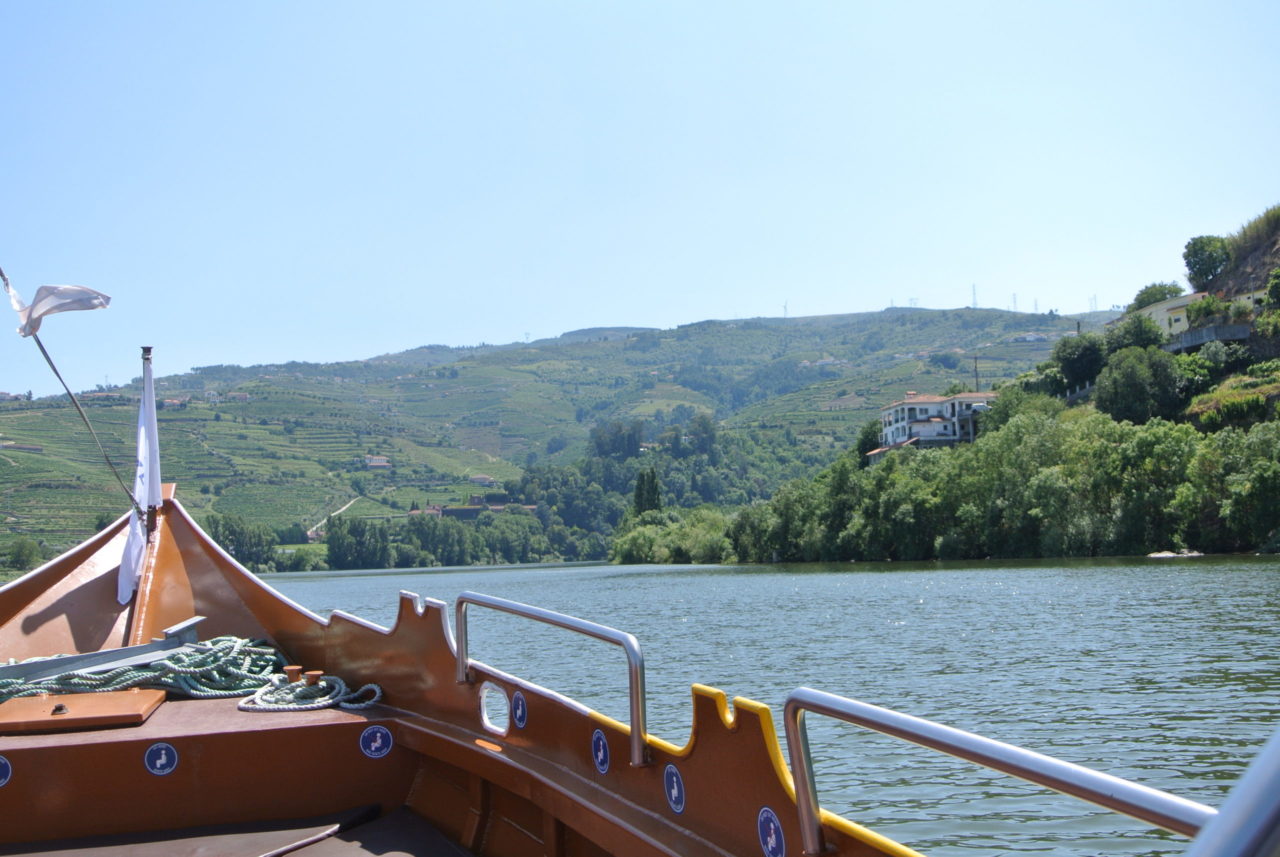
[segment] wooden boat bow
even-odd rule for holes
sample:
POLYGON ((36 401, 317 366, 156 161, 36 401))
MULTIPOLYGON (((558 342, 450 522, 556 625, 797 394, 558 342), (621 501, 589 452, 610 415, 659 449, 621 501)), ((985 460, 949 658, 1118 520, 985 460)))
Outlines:
MULTIPOLYGON (((473 661, 460 666, 444 603, 403 593, 395 625, 387 630, 339 612, 325 620, 274 592, 207 537, 166 487, 133 601, 121 606, 112 598, 125 537, 127 515, 87 542, 0 590, 0 652, 16 659, 114 649, 147 642, 175 624, 202 615, 201 636, 234 635, 268 640, 294 663, 343 677, 350 684, 377 682, 384 690, 384 703, 361 713, 332 710, 300 714, 242 713, 233 700, 168 700, 140 725, 113 729, 84 729, 0 737, 0 753, 11 771, 0 795, 0 851, 64 841, 99 842, 166 838, 175 847, 192 831, 229 830, 223 849, 265 827, 368 808, 377 819, 412 816, 414 833, 398 846, 413 854, 427 827, 463 850, 485 855, 750 855, 761 850, 760 813, 767 807, 792 855, 800 852, 793 788, 767 707, 695 685, 693 736, 684 748, 645 735, 647 764, 632 765, 630 727, 563 699, 560 695, 473 661), (509 701, 518 697, 523 715, 500 733, 485 723, 482 695, 496 690, 509 701), (668 798, 675 777, 679 781, 680 804, 668 798), (611 762, 600 765, 601 744, 611 762)), ((833 816, 826 835, 841 853, 911 855, 912 851, 833 816)), ((322 844, 337 849, 337 832, 322 844)))

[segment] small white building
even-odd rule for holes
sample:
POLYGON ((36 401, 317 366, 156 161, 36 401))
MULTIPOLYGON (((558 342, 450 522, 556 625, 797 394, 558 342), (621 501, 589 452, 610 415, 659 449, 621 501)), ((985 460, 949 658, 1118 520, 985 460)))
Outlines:
POLYGON ((881 409, 880 447, 867 454, 873 463, 893 449, 908 445, 923 447, 950 446, 964 442, 972 442, 976 435, 976 418, 999 394, 995 391, 972 393, 961 393, 948 396, 919 394, 909 390, 904 399, 896 401, 881 409))
MULTIPOLYGON (((1133 312, 1149 317, 1169 335, 1174 336, 1185 331, 1189 328, 1186 308, 1189 304, 1206 296, 1204 291, 1179 295, 1141 308, 1133 312)), ((1110 327, 1123 321, 1124 316, 1110 322, 1105 326, 1110 327)))

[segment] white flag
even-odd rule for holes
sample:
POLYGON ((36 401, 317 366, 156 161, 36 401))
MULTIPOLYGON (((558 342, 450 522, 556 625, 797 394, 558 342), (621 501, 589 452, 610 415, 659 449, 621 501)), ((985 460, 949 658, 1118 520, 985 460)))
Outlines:
POLYGON ((76 310, 87 310, 103 308, 109 305, 111 298, 103 293, 82 286, 64 285, 45 285, 38 288, 33 302, 26 306, 17 292, 10 288, 6 285, 12 306, 18 312, 21 324, 17 331, 25 338, 38 332, 43 317, 55 313, 76 310))
POLYGON ((145 515, 149 506, 159 505, 162 501, 156 413, 151 362, 149 358, 143 362, 143 391, 137 426, 137 461, 133 494, 142 514, 135 510, 131 515, 128 535, 118 576, 117 599, 120 604, 127 604, 137 587, 142 571, 142 562, 147 540, 145 515))

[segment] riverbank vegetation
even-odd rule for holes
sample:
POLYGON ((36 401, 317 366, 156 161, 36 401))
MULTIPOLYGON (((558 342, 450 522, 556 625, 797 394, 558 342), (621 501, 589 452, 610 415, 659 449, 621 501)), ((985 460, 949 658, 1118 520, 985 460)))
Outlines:
POLYGON ((874 468, 860 469, 851 457, 840 460, 813 482, 792 482, 771 501, 742 511, 728 528, 734 555, 744 561, 880 560, 1127 555, 1172 548, 1216 552, 1254 550, 1273 537, 1280 500, 1280 423, 1272 422, 1202 434, 1192 426, 1156 418, 1142 425, 1112 419, 1090 407, 1046 413, 1033 401, 1000 429, 958 448, 896 452, 874 468))

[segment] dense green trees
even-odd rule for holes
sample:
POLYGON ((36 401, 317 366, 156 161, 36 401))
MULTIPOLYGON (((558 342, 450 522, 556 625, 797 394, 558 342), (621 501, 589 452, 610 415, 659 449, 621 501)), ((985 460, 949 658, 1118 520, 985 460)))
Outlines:
POLYGON ((326 525, 326 541, 328 548, 328 565, 335 569, 363 569, 391 567, 391 548, 386 526, 361 518, 338 516, 330 518, 326 525))
POLYGON ((979 421, 980 432, 986 433, 1000 429, 1019 413, 1039 413, 1048 416, 1055 416, 1066 408, 1061 398, 1027 390, 1019 385, 1002 388, 999 396, 986 413, 981 414, 979 421))
POLYGON ((366 568, 604 559, 611 556, 622 561, 719 562, 732 556, 727 530, 728 513, 706 505, 739 506, 768 496, 770 486, 783 478, 812 474, 819 456, 790 440, 748 431, 725 435, 709 413, 682 406, 669 414, 658 412, 653 419, 599 423, 591 432, 590 455, 568 466, 533 465, 504 486, 512 503, 502 512, 482 512, 474 523, 449 517, 416 514, 380 522, 342 516, 328 522, 328 564, 334 568, 366 568))
POLYGON ((330 519, 327 526, 328 565, 336 569, 449 566, 480 564, 523 563, 584 558, 605 558, 603 547, 597 547, 595 557, 579 557, 567 544, 553 545, 556 529, 545 526, 537 516, 522 508, 509 506, 502 512, 485 511, 473 522, 432 515, 411 515, 406 518, 382 521, 342 516, 330 519))
POLYGON ((650 511, 641 515, 614 540, 611 556, 615 561, 625 563, 686 563, 713 564, 725 561, 731 557, 730 543, 726 534, 729 517, 724 511, 707 505, 692 510, 676 511, 650 511))
POLYGON ((39 565, 43 557, 43 553, 39 543, 33 538, 26 536, 21 536, 13 541, 9 548, 7 559, 7 567, 24 571, 32 569, 39 565))
POLYGON ((306 528, 300 522, 295 522, 287 527, 279 529, 275 531, 277 542, 281 544, 306 544, 310 538, 306 528))
POLYGON ((1156 322, 1144 315, 1138 314, 1130 314, 1107 331, 1104 338, 1107 354, 1109 355, 1128 347, 1135 347, 1143 348, 1162 345, 1168 338, 1166 333, 1156 322))
POLYGON ((1193 327, 1203 326, 1218 318, 1225 319, 1229 313, 1230 303, 1214 295, 1208 295, 1190 303, 1187 308, 1188 323, 1193 327))
POLYGON ((1257 547, 1276 537, 1276 513, 1280 500, 1280 423, 1270 422, 1257 425, 1246 431, 1235 428, 1227 428, 1204 437, 1188 467, 1188 478, 1175 492, 1173 510, 1178 517, 1186 542, 1204 551, 1232 551, 1257 547))
POLYGON ((637 477, 632 509, 634 515, 638 517, 649 511, 660 511, 662 507, 659 482, 654 467, 640 472, 637 477))
POLYGON ((408 550, 402 548, 397 551, 405 566, 464 565, 486 562, 488 554, 477 527, 456 519, 435 516, 421 515, 410 517, 398 535, 398 543, 415 551, 417 555, 412 562, 407 561, 408 550))
POLYGON ((253 569, 271 569, 275 558, 276 535, 268 526, 249 522, 236 515, 224 515, 210 514, 205 522, 205 529, 210 537, 241 563, 253 569))
POLYGON ((880 447, 881 443, 881 431, 882 427, 880 418, 876 417, 865 422, 859 432, 855 447, 860 456, 859 460, 864 467, 868 465, 867 454, 880 447))
POLYGON ((896 451, 874 468, 862 470, 847 456, 812 482, 792 482, 772 500, 745 509, 726 530, 736 557, 743 561, 886 560, 957 558, 1122 555, 1172 548, 1226 551, 1255 548, 1274 536, 1280 524, 1280 423, 1270 422, 1204 436, 1188 425, 1155 418, 1143 425, 1116 421, 1091 409, 1077 408, 1053 415, 1032 411, 1014 414, 1001 430, 984 433, 975 443, 947 449, 896 451))
POLYGON ((1074 388, 1091 382, 1097 377, 1105 362, 1106 356, 1106 343, 1101 335, 1094 333, 1085 333, 1081 335, 1064 337, 1054 344, 1051 360, 1057 364, 1064 380, 1069 388, 1074 388))
POLYGON ((1226 268, 1231 258, 1227 240, 1219 236, 1198 236, 1189 240, 1185 246, 1183 256, 1188 274, 1188 280, 1194 289, 1200 289, 1226 268))
POLYGON ((1182 295, 1185 291, 1180 284, 1173 282, 1157 282, 1148 285, 1139 291, 1132 302, 1124 309, 1127 313, 1182 295))
POLYGON ((1055 344, 1049 359, 1030 372, 1024 373, 1001 389, 1005 392, 1015 388, 1027 393, 1061 397, 1094 381, 1101 373, 1112 355, 1131 347, 1144 348, 1162 345, 1168 337, 1156 322, 1141 314, 1130 314, 1103 335, 1093 333, 1064 337, 1055 344))
POLYGON ((1185 404, 1182 375, 1172 355, 1154 346, 1143 347, 1128 346, 1113 354, 1098 377, 1095 400, 1098 408, 1118 420, 1128 420, 1135 423, 1144 423, 1155 417, 1173 419, 1185 404))

